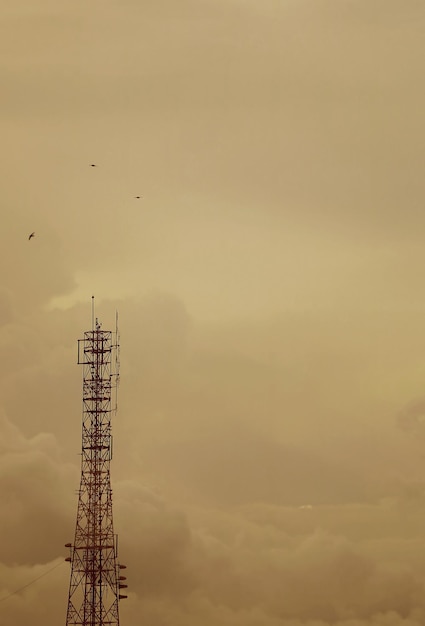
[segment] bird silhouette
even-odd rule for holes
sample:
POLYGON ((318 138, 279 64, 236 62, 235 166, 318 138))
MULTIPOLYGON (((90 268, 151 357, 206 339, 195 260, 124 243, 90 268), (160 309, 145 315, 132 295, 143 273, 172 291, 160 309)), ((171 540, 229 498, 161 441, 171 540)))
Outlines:
POLYGON ((89 165, 91 166, 89 167, 97 167, 97 165, 93 163, 89 165))
POLYGON ((133 198, 138 199, 142 198, 140 197, 142 196, 136 196, 133 198))
POLYGON ((35 235, 35 231, 33 232, 29 235, 28 240, 32 240, 30 239, 33 238, 35 235))

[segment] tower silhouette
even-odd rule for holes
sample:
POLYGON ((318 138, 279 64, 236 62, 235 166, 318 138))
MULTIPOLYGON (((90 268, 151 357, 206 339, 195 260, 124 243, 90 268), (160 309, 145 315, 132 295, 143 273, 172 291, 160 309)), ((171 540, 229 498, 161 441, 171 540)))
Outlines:
POLYGON ((117 326, 115 332, 102 330, 100 322, 93 319, 92 330, 84 333, 84 339, 78 340, 78 363, 83 365, 83 395, 81 479, 78 494, 78 506, 74 542, 66 544, 71 554, 66 560, 71 563, 71 571, 66 622, 66 626, 119 626, 119 600, 128 596, 120 594, 120 589, 127 587, 120 571, 126 567, 118 563, 117 555, 118 541, 113 529, 112 494, 110 479, 110 464, 112 457, 111 416, 116 413, 116 393, 119 377, 119 338, 117 326))

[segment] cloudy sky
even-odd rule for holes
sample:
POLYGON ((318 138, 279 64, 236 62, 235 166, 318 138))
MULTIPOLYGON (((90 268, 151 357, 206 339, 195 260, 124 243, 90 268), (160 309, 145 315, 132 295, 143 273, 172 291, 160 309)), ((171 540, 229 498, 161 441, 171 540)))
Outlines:
POLYGON ((0 233, 0 477, 2 500, 0 515, 0 626, 53 626, 65 622, 70 571, 64 544, 73 539, 80 469, 81 371, 76 362, 76 341, 91 324, 91 294, 104 328, 113 327, 119 309, 121 337, 121 380, 112 469, 115 529, 119 536, 120 561, 126 564, 130 597, 120 604, 122 626, 419 626, 425 622, 425 132, 424 42, 425 3, 419 0, 2 0, 0 8, 0 163, 2 222, 0 233))

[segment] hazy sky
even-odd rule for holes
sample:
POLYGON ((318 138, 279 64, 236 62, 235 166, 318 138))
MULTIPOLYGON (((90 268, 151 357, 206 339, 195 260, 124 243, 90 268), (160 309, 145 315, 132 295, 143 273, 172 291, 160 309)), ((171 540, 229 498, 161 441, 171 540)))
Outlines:
POLYGON ((0 479, 1 485, 0 626, 55 626, 65 622, 70 571, 64 545, 74 537, 81 440, 81 370, 76 363, 76 341, 90 326, 92 292, 104 327, 112 327, 119 309, 122 347, 119 412, 115 419, 112 473, 115 529, 119 536, 120 561, 128 565, 129 598, 120 604, 122 626, 423 626, 425 620, 425 192, 423 172, 425 152, 425 3, 421 0, 123 0, 2 0, 0 7, 0 116, 2 201, 0 311, 0 479), (57 565, 56 569, 14 596, 6 597, 57 565))

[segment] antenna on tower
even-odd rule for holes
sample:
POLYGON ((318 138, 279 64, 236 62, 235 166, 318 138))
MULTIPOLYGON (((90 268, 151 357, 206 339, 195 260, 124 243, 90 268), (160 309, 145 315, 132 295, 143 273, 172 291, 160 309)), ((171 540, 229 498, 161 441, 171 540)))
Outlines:
POLYGON ((94 301, 95 297, 96 296, 92 295, 92 332, 94 329, 94 306, 95 308, 94 301))
POLYGON ((116 310, 116 318, 115 323, 116 321, 115 332, 115 365, 114 369, 115 381, 115 411, 117 411, 118 405, 118 390, 120 379, 120 336, 118 322, 118 310, 116 310))

